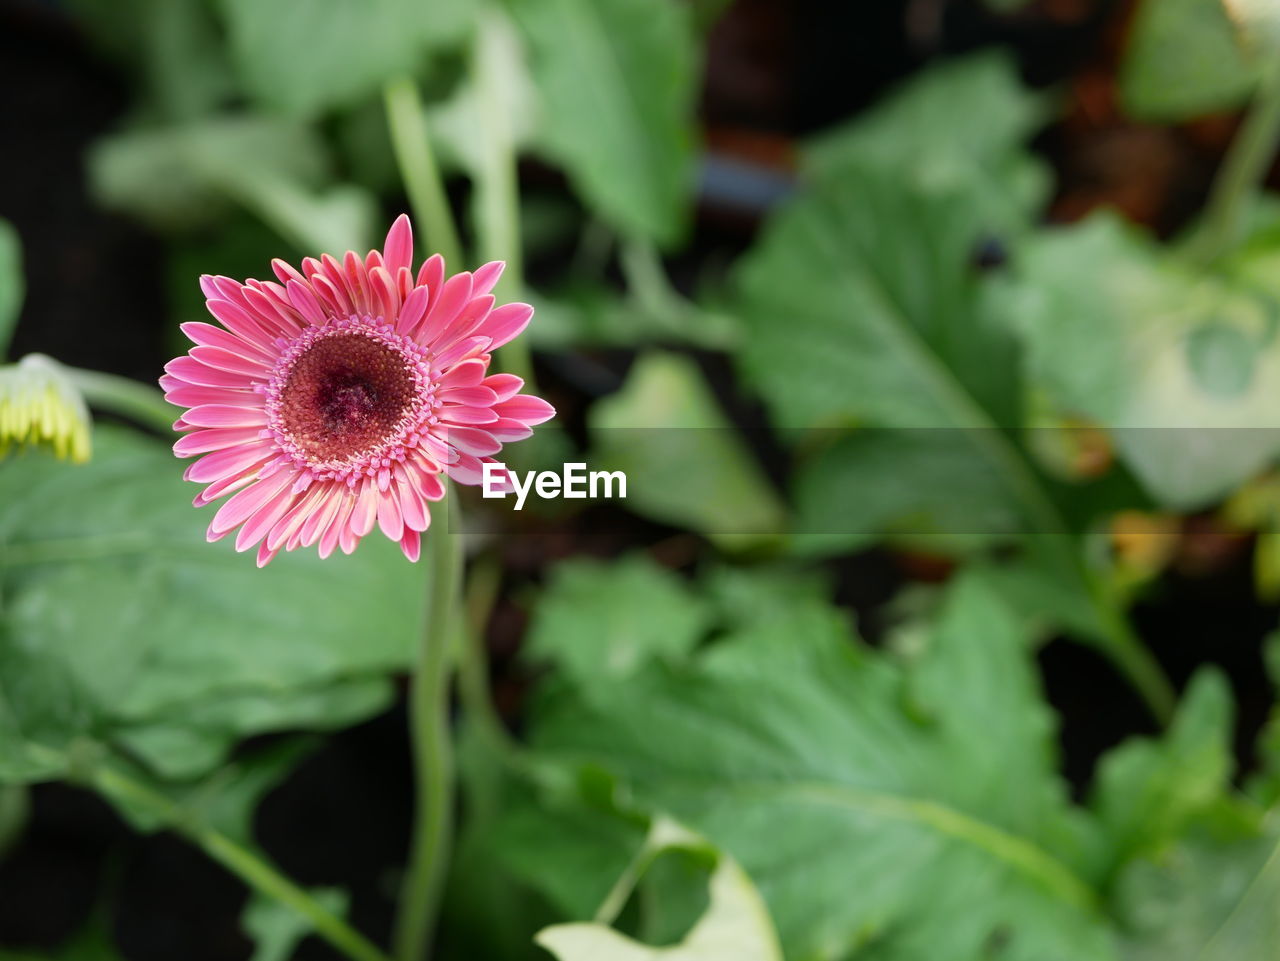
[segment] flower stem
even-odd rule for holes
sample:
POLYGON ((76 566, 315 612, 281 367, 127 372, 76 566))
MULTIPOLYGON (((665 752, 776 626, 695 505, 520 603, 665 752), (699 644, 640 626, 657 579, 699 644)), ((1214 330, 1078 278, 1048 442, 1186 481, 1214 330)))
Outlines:
POLYGON ((1248 204, 1269 170, 1280 141, 1280 58, 1272 58, 1265 68, 1257 91, 1241 128, 1232 143, 1214 181, 1200 227, 1190 242, 1189 254, 1202 263, 1211 262, 1238 242, 1248 204))
POLYGON ((388 82, 384 88, 384 104, 394 152, 415 219, 425 233, 428 247, 441 254, 447 264, 459 269, 464 266, 463 249, 425 123, 424 110, 415 81, 405 75, 388 82))
POLYGON ((435 506, 433 523, 427 537, 430 548, 428 603, 426 622, 413 675, 410 696, 410 731, 414 754, 416 794, 413 835, 410 858, 401 890, 395 937, 396 961, 423 961, 428 958, 450 854, 452 839, 455 771, 449 721, 450 642, 456 622, 458 574, 460 566, 460 535, 447 531, 448 495, 435 506))
POLYGON ((194 818, 184 809, 165 795, 111 767, 97 765, 89 775, 89 782, 101 793, 128 805, 149 811, 169 827, 187 838, 253 889, 286 905, 310 921, 316 934, 354 961, 390 961, 387 955, 343 920, 326 909, 305 891, 252 851, 194 818))
MULTIPOLYGON (((524 288, 523 259, 519 212, 519 190, 516 147, 510 108, 503 91, 503 72, 510 70, 509 63, 519 42, 509 21, 496 11, 489 10, 482 17, 477 31, 470 62, 471 77, 480 107, 473 118, 485 148, 476 177, 475 223, 482 260, 503 260, 506 265, 500 289, 512 297, 520 297, 524 288)), ((532 361, 527 339, 518 337, 499 349, 498 360, 506 371, 522 378, 529 387, 533 386, 532 361)))
POLYGON ((61 368, 90 406, 129 418, 145 426, 154 428, 167 434, 172 433, 172 424, 177 418, 179 410, 165 401, 162 393, 154 387, 118 375, 67 366, 61 368))

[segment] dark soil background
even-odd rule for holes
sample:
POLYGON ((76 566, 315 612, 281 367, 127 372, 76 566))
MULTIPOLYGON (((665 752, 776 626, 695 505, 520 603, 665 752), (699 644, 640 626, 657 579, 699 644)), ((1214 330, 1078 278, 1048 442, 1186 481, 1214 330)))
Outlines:
MULTIPOLYGON (((1036 142, 1061 177, 1051 216, 1069 221, 1104 203, 1164 234, 1174 230, 1197 208, 1236 120, 1224 116, 1177 128, 1144 127, 1125 120, 1114 105, 1114 73, 1131 4, 1090 0, 1040 0, 1013 17, 996 18, 974 0, 832 2, 812 0, 737 0, 711 34, 702 110, 708 143, 717 150, 786 168, 795 138, 850 116, 929 60, 995 43, 1014 50, 1030 82, 1058 87, 1065 100, 1065 116, 1036 142)), ((165 245, 140 227, 95 208, 85 193, 82 154, 90 141, 111 129, 129 106, 126 80, 94 56, 58 3, 0 0, 0 214, 14 222, 25 245, 28 294, 14 353, 42 350, 70 363, 154 381, 166 359, 165 245)), ((96 797, 65 785, 36 787, 27 836, 0 866, 0 945, 50 950, 97 916, 132 961, 228 961, 250 957, 251 945, 237 927, 245 889, 196 850, 168 835, 137 837, 96 797)), ((263 803, 257 819, 257 839, 282 868, 306 885, 344 885, 351 893, 355 925, 379 939, 390 930, 393 885, 409 828, 410 773, 402 707, 334 737, 263 803)), ((1205 661, 1219 663, 1231 676, 1240 705, 1241 763, 1271 701, 1258 643, 1277 623, 1277 608, 1259 606, 1252 594, 1249 543, 1188 525, 1174 569, 1137 610, 1137 627, 1178 683, 1205 661)), ((1078 791, 1085 787, 1098 754, 1149 722, 1132 692, 1100 656, 1061 640, 1045 647, 1042 662, 1050 698, 1062 715, 1062 747, 1067 774, 1078 791)), ((572 554, 611 555, 646 545, 675 567, 689 562, 688 535, 648 524, 606 507, 538 537, 515 538, 507 549, 505 598, 515 597, 553 561, 572 554)), ((873 640, 883 628, 882 606, 903 582, 946 574, 933 560, 874 550, 831 563, 838 594, 873 640)), ((503 599, 489 624, 496 701, 515 729, 529 677, 515 658, 527 615, 515 600, 503 599)), ((750 241, 758 215, 706 205, 690 250, 671 266, 677 279, 728 259, 750 241)), ((582 355, 594 370, 620 378, 630 358, 618 351, 582 355)), ((554 395, 576 391, 560 362, 540 365, 539 378, 554 395)), ((720 358, 703 358, 718 390, 733 395, 730 367, 720 358)), ((296 955, 303 960, 337 957, 313 938, 296 955)))

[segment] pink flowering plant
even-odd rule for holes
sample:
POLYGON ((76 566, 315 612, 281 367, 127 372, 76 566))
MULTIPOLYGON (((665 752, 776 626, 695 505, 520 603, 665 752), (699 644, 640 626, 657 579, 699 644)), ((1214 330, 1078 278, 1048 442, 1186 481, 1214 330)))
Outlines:
POLYGON ((8 73, 0 218, 0 961, 1163 961, 1275 961, 1280 937, 1280 305, 1280 38, 1272 3, 1221 0, 1056 3, 977 0, 887 5, 679 0, 121 0, 3 11, 8 73))
POLYGON ((322 559, 339 547, 347 554, 376 526, 415 562, 431 519, 430 504, 445 497, 444 478, 471 485, 480 483, 482 464, 553 416, 553 409, 538 397, 520 393, 524 381, 512 374, 488 373, 493 351, 522 333, 534 310, 522 302, 497 306, 491 292, 505 266, 499 261, 446 278, 443 258, 437 253, 413 270, 413 237, 408 217, 402 214, 391 227, 382 251, 304 259, 301 272, 277 259, 271 264, 279 282, 204 276, 200 281, 209 311, 223 326, 189 322, 182 330, 197 346, 167 365, 161 384, 167 400, 186 409, 174 426, 187 434, 174 445, 179 457, 198 457, 183 476, 208 486, 195 498, 198 507, 230 495, 209 524, 210 542, 236 530, 236 550, 256 548, 259 567, 281 551, 317 545, 322 559))

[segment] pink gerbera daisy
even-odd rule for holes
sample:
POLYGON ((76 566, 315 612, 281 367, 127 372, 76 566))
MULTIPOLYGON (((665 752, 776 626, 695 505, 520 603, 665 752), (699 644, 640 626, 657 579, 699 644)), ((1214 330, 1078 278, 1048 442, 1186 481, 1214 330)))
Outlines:
POLYGON ((520 302, 496 307, 491 291, 505 266, 497 261, 446 279, 443 259, 435 254, 412 274, 412 229, 404 214, 390 228, 383 252, 304 259, 301 272, 277 259, 271 264, 280 283, 202 276, 208 310, 223 324, 187 323, 180 328, 198 346, 168 364, 160 383, 170 402, 188 409, 173 426, 186 434, 173 447, 180 457, 203 456, 187 468, 184 478, 209 485, 194 500, 199 507, 231 493, 208 527, 210 542, 236 530, 237 551, 257 546, 260 567, 281 551, 318 544, 321 558, 339 547, 348 554, 375 524, 414 561, 431 519, 427 503, 444 497, 441 473, 462 484, 479 484, 483 466, 507 442, 523 439, 555 412, 543 399, 519 393, 524 381, 510 374, 487 374, 492 351, 516 337, 530 321, 533 308, 520 302))

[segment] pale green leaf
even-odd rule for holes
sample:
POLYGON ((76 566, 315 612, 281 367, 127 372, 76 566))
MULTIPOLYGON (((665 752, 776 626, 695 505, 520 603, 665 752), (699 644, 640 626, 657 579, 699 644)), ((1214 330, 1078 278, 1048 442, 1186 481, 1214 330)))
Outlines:
POLYGON ((907 665, 853 646, 834 611, 739 633, 712 646, 698 671, 650 671, 584 700, 569 697, 536 726, 535 742, 554 756, 599 764, 617 772, 639 802, 670 812, 737 858, 759 886, 791 958, 843 960, 861 952, 878 959, 979 959, 998 943, 1006 959, 1103 961, 1116 957, 1095 889, 1078 871, 1096 836, 1067 799, 1054 770, 1054 723, 1037 690, 1029 647, 1017 619, 978 582, 966 580, 951 590, 937 624, 907 665))
POLYGON ((510 8, 528 43, 532 73, 541 101, 541 128, 537 138, 544 152, 567 169, 572 184, 590 206, 619 231, 670 245, 683 234, 693 189, 693 112, 697 89, 697 55, 696 34, 689 5, 671 0, 517 0, 510 8))
MULTIPOLYGON (((1064 413, 1088 418, 1111 430, 1117 452, 1160 503, 1178 509, 1198 507, 1219 498, 1259 471, 1280 452, 1280 424, 1273 401, 1280 387, 1280 340, 1276 339, 1274 295, 1227 273, 1199 273, 1162 254, 1154 243, 1109 215, 1098 215, 1078 226, 1048 233, 1025 247, 1018 260, 1022 284, 1007 297, 1008 310, 1025 343, 1031 377, 1064 413)), ((1243 274, 1243 264, 1231 268, 1243 274)))
POLYGON ((620 391, 595 403, 589 414, 594 469, 622 470, 627 476, 627 506, 656 520, 697 530, 724 547, 741 549, 776 540, 786 525, 785 508, 743 442, 741 432, 734 428, 719 408, 694 360, 680 355, 651 351, 638 357, 620 391))
MULTIPOLYGON (((247 903, 241 917, 241 924, 246 934, 254 941, 255 949, 250 961, 289 961, 297 946, 312 930, 312 923, 290 907, 255 892, 247 903)), ((315 888, 308 892, 317 904, 332 914, 342 917, 347 910, 348 898, 345 892, 336 888, 315 888)))
POLYGON ((282 555, 262 571, 228 542, 207 544, 204 530, 212 513, 191 508, 192 487, 180 479, 182 465, 161 442, 100 424, 93 462, 71 466, 39 455, 7 460, 0 470, 0 590, 5 600, 0 636, 0 779, 21 780, 58 775, 76 739, 111 740, 118 737, 158 770, 190 776, 199 765, 181 759, 181 745, 197 743, 204 764, 214 764, 240 736, 298 725, 325 728, 380 709, 386 702, 385 676, 408 665, 421 618, 419 577, 390 542, 370 537, 355 555, 320 560, 312 551, 282 555))
POLYGON ((1274 961, 1280 954, 1280 837, 1274 826, 1262 837, 1221 841, 1205 836, 1187 843, 1159 862, 1140 862, 1131 867, 1122 880, 1117 898, 1119 916, 1127 932, 1124 954, 1125 961, 1274 961))
POLYGON ((556 567, 551 582, 538 600, 526 647, 531 657, 552 662, 575 683, 586 685, 598 680, 631 676, 655 658, 677 663, 687 657, 708 627, 709 611, 677 575, 638 555, 608 565, 582 560, 570 560, 556 567))
POLYGON ((1159 741, 1133 740, 1111 751, 1101 760, 1091 805, 1097 811, 1107 836, 1108 871, 1112 871, 1134 856, 1158 853, 1181 837, 1187 825, 1226 795, 1234 763, 1232 756, 1232 707, 1230 693, 1223 676, 1206 668, 1193 681, 1168 732, 1159 741))
POLYGON ((434 0, 430 4, 411 0, 275 0, 220 0, 219 5, 227 22, 231 50, 246 89, 261 103, 294 114, 308 116, 334 106, 349 104, 374 94, 382 83, 399 74, 415 72, 432 50, 459 44, 469 24, 471 7, 465 0, 434 0))
MULTIPOLYGON (((636 941, 601 923, 579 923, 555 925, 540 931, 535 940, 562 961, 782 961, 782 954, 765 905, 745 872, 729 855, 717 853, 717 862, 710 879, 710 898, 707 910, 679 943, 668 947, 653 947, 636 941)), ((643 854, 650 855, 654 852, 673 847, 705 846, 705 841, 659 819, 655 824, 643 854)))
POLYGON ((1248 59, 1222 0, 1143 0, 1134 18, 1120 76, 1120 96, 1125 109, 1137 118, 1164 121, 1176 120, 1234 108, 1244 101, 1257 81, 1257 66, 1248 59))
POLYGON ((297 247, 316 253, 367 249, 372 240, 376 207, 370 194, 353 184, 329 185, 328 152, 312 130, 292 123, 254 115, 226 115, 178 125, 121 132, 98 142, 89 155, 90 186, 104 205, 126 211, 164 230, 189 231, 216 221, 228 203, 242 204, 297 247))

